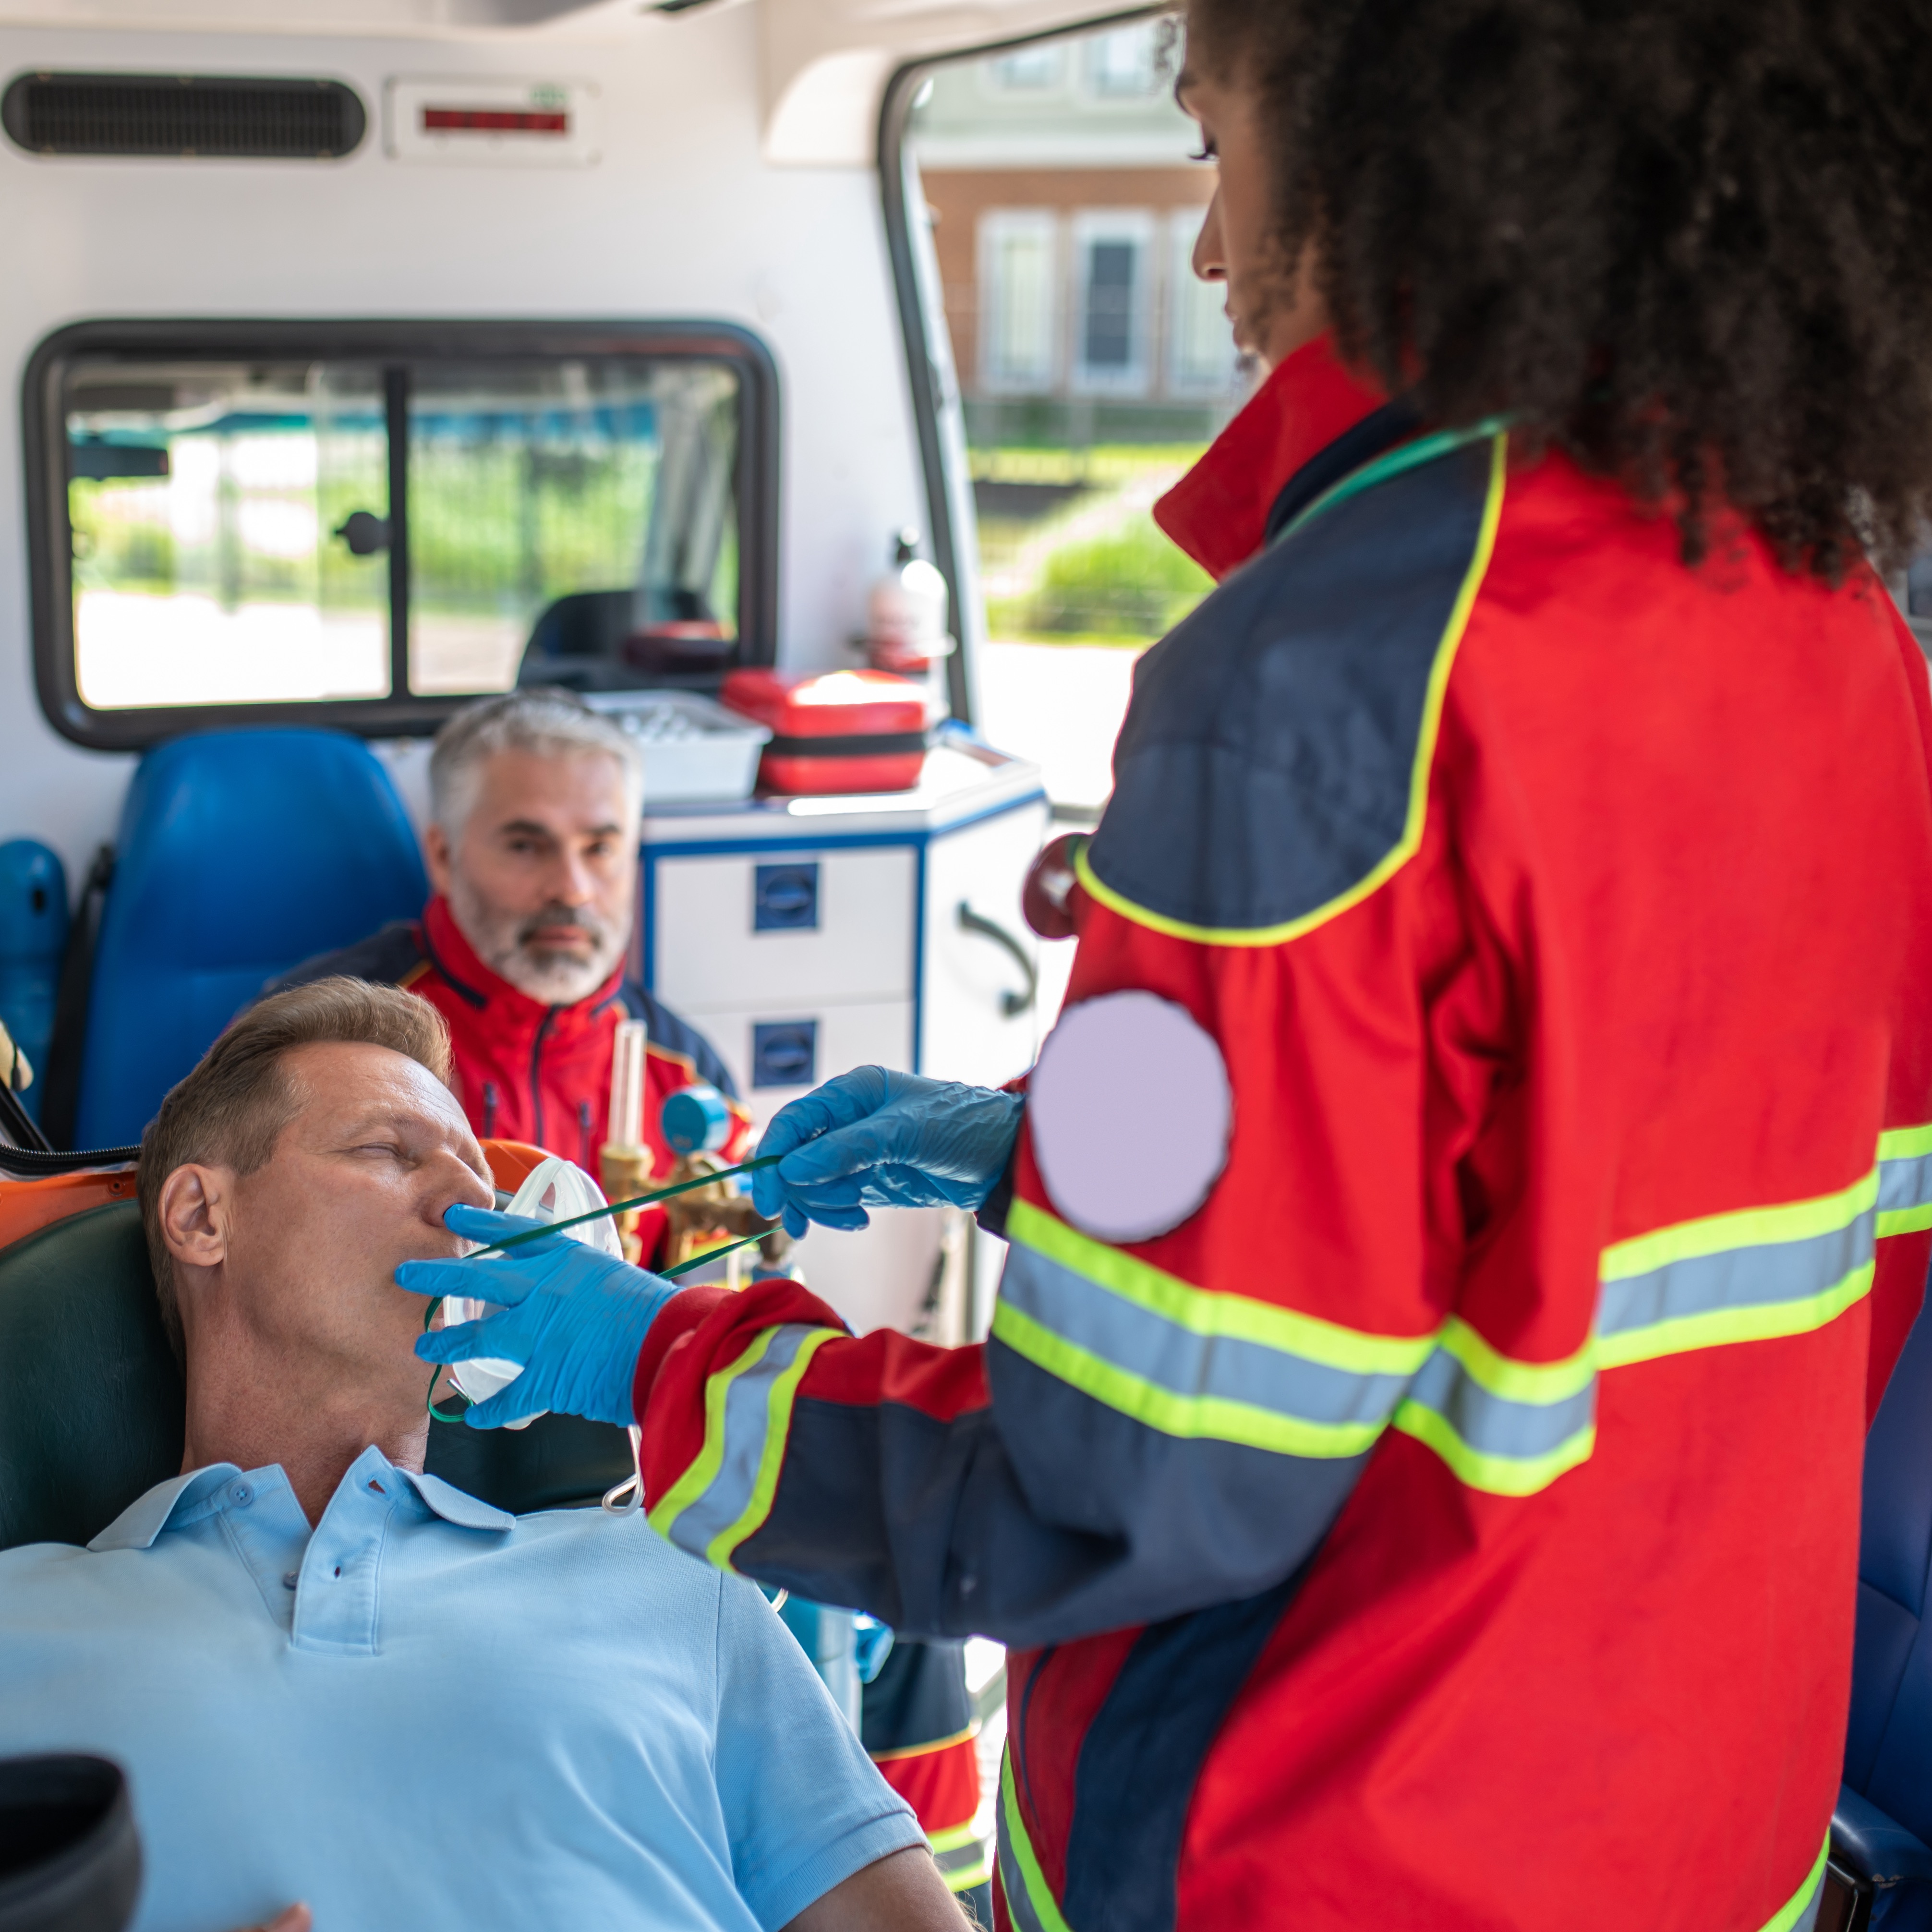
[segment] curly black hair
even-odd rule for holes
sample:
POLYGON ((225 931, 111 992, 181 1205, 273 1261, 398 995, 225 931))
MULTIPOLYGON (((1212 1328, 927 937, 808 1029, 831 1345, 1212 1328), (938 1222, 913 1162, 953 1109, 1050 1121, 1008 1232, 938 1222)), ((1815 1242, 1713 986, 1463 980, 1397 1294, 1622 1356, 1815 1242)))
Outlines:
POLYGON ((1924 542, 1932 478, 1932 0, 1186 0, 1190 60, 1215 76, 1252 82, 1277 134, 1276 236, 1289 262, 1309 244, 1342 353, 1414 395, 1427 420, 1452 424, 1509 412, 1529 454, 1553 444, 1678 515, 1687 561, 1706 554, 1714 506, 1727 502, 1764 532, 1787 566, 1835 579, 1862 547, 1890 567, 1924 542))

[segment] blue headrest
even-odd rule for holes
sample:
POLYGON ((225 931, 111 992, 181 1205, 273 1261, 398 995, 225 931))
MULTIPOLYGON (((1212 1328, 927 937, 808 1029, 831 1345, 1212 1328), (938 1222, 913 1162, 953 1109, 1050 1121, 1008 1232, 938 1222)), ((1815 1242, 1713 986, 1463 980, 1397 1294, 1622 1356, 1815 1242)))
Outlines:
POLYGON ((142 759, 124 802, 114 878, 106 896, 95 959, 76 1136, 80 1147, 110 1147, 135 1142, 163 1096, 268 979, 316 954, 356 943, 390 920, 419 914, 428 889, 415 833, 388 773, 358 739, 335 731, 274 728, 202 734, 157 746, 142 759))

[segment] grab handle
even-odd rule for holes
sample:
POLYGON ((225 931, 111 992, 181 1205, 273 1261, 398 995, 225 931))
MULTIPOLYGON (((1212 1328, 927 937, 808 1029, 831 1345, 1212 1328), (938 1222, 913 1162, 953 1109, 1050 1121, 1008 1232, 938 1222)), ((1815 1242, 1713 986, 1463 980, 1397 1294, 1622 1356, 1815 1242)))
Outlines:
POLYGON ((1002 1014, 1011 1018, 1029 1010, 1036 1003, 1038 990, 1037 968, 1018 940, 997 922, 974 911, 968 902, 962 900, 957 907, 956 920, 960 929, 991 939, 1006 950, 1019 967, 1025 978, 1026 988, 1023 994, 1006 989, 1000 994, 1002 1014))

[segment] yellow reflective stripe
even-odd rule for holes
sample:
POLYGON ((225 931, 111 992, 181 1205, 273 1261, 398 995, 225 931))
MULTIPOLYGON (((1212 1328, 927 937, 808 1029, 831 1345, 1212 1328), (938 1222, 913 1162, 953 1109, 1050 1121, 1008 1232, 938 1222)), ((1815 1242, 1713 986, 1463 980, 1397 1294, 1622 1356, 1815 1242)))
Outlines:
POLYGON ((1547 1404, 1564 1400, 1588 1388, 1594 1378, 1596 1364, 1592 1344, 1588 1342, 1570 1358, 1547 1364, 1528 1363, 1503 1355, 1459 1316, 1451 1316, 1435 1340, 1436 1345, 1453 1356, 1478 1384, 1492 1394, 1514 1401, 1547 1404))
POLYGON ((1880 1136, 1877 1153, 1881 1169, 1880 1199, 1882 1204, 1876 1222, 1876 1234, 1878 1239, 1932 1228, 1932 1125, 1891 1130, 1880 1136))
POLYGON ((1050 1213, 1023 1199, 1015 1199, 1009 1212, 1007 1236, 1164 1319, 1193 1333, 1258 1343, 1348 1373, 1409 1374, 1419 1366, 1435 1345, 1436 1336, 1399 1337, 1373 1334, 1232 1292, 1201 1288, 1077 1231, 1050 1213))
POLYGON ((1214 1439, 1310 1458, 1334 1459, 1360 1454, 1373 1444, 1382 1427, 1377 1420, 1345 1424, 1316 1423, 1219 1396, 1183 1396, 1137 1376, 1058 1334, 1003 1299, 997 1304, 991 1334, 1016 1352, 1094 1399, 1148 1426, 1178 1438, 1214 1439))
POLYGON ((869 1755, 874 1762, 880 1764, 931 1754, 968 1741, 977 1735, 979 1726, 976 1718, 960 1731, 945 1737, 910 1745, 870 1752, 869 1755))
POLYGON ((706 1435, 700 1450, 682 1474, 646 1515, 648 1522, 662 1534, 669 1537, 672 1522, 683 1510, 704 1494, 722 1468, 726 1447, 725 1417, 727 1398, 732 1383, 757 1365, 770 1346, 778 1330, 770 1327, 760 1331, 731 1364, 707 1378, 705 1395, 706 1435))
POLYGON ((927 1842, 948 1888, 956 1894, 987 1883, 992 1876, 992 1846, 971 1822, 964 1826, 927 1834, 927 1842))
POLYGON ((1533 1457, 1505 1456, 1484 1453, 1466 1444, 1444 1416, 1414 1401, 1404 1401, 1392 1420, 1390 1426, 1430 1448, 1465 1485, 1491 1493, 1518 1498, 1536 1493, 1570 1469, 1590 1459, 1596 1444, 1594 1424, 1587 1425, 1554 1450, 1533 1457))
POLYGON ((1271 926, 1250 928, 1207 928, 1174 919, 1138 905, 1099 880, 1084 846, 1075 857, 1075 872, 1083 886, 1096 900, 1132 922, 1166 934, 1207 945, 1257 947, 1285 944, 1330 920, 1372 894, 1408 860, 1419 847, 1426 816, 1428 790, 1448 682, 1468 621, 1492 557, 1504 497, 1507 469, 1508 436, 1499 434, 1492 440, 1489 487, 1474 551, 1453 607, 1432 664, 1412 772, 1410 795, 1403 832, 1395 845, 1360 880, 1324 904, 1295 919, 1271 926))
POLYGON ((974 1822, 970 1821, 964 1825, 926 1834, 928 1845, 935 1854, 982 1843, 974 1822))
POLYGON ((1783 1205, 1719 1214, 1671 1226, 1606 1247, 1600 1257, 1600 1280, 1608 1282, 1652 1273, 1672 1263, 1741 1249, 1780 1244, 1840 1231, 1876 1204, 1879 1179, 1875 1168, 1850 1186, 1832 1195, 1783 1205))
POLYGON ((1836 1285, 1811 1297, 1733 1309, 1711 1310, 1599 1338, 1596 1346, 1599 1365, 1607 1370, 1710 1347, 1793 1336, 1824 1328, 1870 1292, 1874 1265, 1868 1262, 1854 1269, 1836 1285))
POLYGON ((1791 1932, 1808 1912, 1822 1884, 1830 1850, 1830 1836, 1828 1827, 1825 1840, 1804 1880, 1792 1898, 1761 1929, 1761 1932, 1791 1932))
POLYGON ((955 1894, 971 1890, 988 1882, 992 1876, 992 1856, 990 1848, 982 1846, 976 1859, 956 1868, 940 1864, 940 1874, 949 1891, 955 1894))
MULTIPOLYGON (((1582 1348, 1556 1363, 1528 1362, 1505 1354, 1460 1316, 1450 1316, 1433 1336, 1377 1336, 1245 1296, 1199 1288, 1076 1230, 1035 1203, 1015 1202, 1007 1229, 1014 1246, 992 1326, 994 1337, 1048 1373, 1132 1420, 1174 1438, 1214 1440, 1314 1460, 1364 1455, 1387 1426, 1426 1444, 1469 1486, 1510 1497, 1532 1495, 1590 1457, 1596 1444, 1594 1385, 1598 1372, 1691 1350, 1809 1333, 1830 1324, 1870 1291, 1881 1172, 1876 1168, 1848 1186, 1813 1199, 1710 1215, 1612 1245, 1603 1252, 1595 1330, 1582 1348)), ((1894 1130, 1880 1139, 1881 1157, 1896 1163, 1932 1160, 1932 1127, 1894 1130)), ((1932 1186, 1932 1173, 1894 1165, 1882 1181, 1893 1201, 1932 1186)))
POLYGON ((1873 1278, 1872 1241, 1880 1179, 1876 1168, 1850 1186, 1814 1199, 1705 1216, 1611 1246, 1602 1256, 1596 1360, 1606 1370, 1703 1348, 1788 1336, 1815 1330, 1828 1324, 1868 1293, 1873 1278))
POLYGON ((1593 1346, 1588 1342, 1570 1357, 1552 1364, 1532 1364, 1504 1356, 1460 1317, 1450 1316, 1437 1338, 1438 1354, 1418 1377, 1391 1418, 1390 1426, 1431 1448, 1466 1485, 1490 1492, 1518 1497, 1534 1493, 1592 1456, 1596 1438, 1592 1391, 1597 1377, 1593 1346), (1458 1415, 1490 1440, 1472 1442, 1453 1419, 1458 1415), (1534 1445, 1567 1422, 1575 1424, 1544 1448, 1534 1445), (1468 1385, 1496 1400, 1484 1402, 1468 1385))
MULTIPOLYGON (((1002 1756, 1000 1791, 1004 1852, 1009 1854, 1025 1892, 1024 1902, 1042 1932, 1071 1932, 1045 1879, 1021 1820, 1012 1780, 1010 1746, 1002 1756)), ((1014 1900, 1009 1876, 1009 1859, 1002 1856, 1000 1876, 1016 1918, 1021 1916, 1021 1901, 1014 1900)))
POLYGON ((774 1378, 767 1399, 766 1432, 758 1476, 750 1498, 739 1518, 712 1539, 705 1552, 706 1559, 718 1568, 728 1568, 737 1548, 757 1532, 770 1514, 788 1442, 789 1425, 797 1387, 818 1349, 838 1336, 840 1330, 823 1328, 803 1340, 792 1363, 774 1378))

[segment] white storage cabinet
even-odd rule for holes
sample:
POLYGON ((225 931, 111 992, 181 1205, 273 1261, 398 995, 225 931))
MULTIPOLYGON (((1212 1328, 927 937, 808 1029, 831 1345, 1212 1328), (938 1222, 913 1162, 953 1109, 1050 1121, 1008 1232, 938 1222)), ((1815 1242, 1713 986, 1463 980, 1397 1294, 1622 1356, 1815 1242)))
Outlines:
MULTIPOLYGON (((1021 916, 1021 886, 1048 829, 1049 810, 1036 766, 995 752, 954 726, 928 754, 921 785, 911 792, 646 809, 641 855, 642 970, 646 987, 704 1033, 727 1064, 760 1130, 784 1103, 838 1073, 868 1063, 989 1085, 1003 1083, 1030 1066, 1039 1048, 1038 943, 1021 916)), ((814 1229, 802 1256, 808 1279, 856 1328, 915 1326, 940 1252, 943 1232, 938 1214, 880 1216, 865 1236, 840 1237, 814 1229)))

